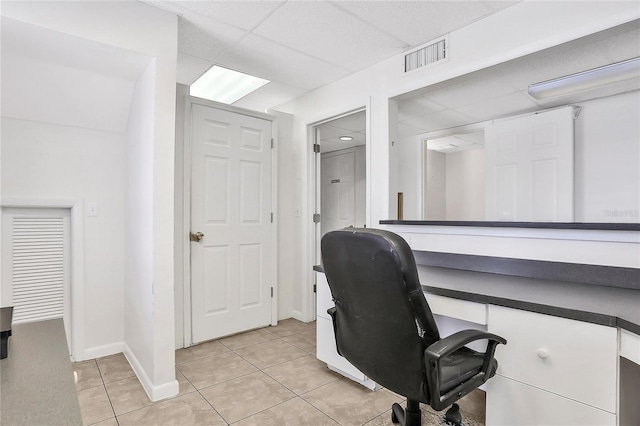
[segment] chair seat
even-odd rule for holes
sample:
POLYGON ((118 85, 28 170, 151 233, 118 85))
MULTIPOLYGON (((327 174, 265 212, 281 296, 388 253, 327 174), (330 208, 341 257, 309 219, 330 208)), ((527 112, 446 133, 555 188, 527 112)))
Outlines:
MULTIPOLYGON (((463 347, 450 355, 442 359, 440 364, 441 368, 440 373, 440 389, 443 394, 447 392, 470 378, 480 371, 483 365, 485 354, 477 352, 465 347, 463 347)), ((494 358, 492 367, 489 371, 496 371, 497 367, 497 362, 494 358)))

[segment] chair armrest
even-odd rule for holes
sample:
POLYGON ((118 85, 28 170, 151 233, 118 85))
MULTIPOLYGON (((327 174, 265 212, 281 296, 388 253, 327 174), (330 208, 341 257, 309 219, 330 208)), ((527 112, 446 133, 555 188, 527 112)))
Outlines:
POLYGON ((436 342, 425 349, 424 354, 426 365, 426 375, 430 398, 430 404, 435 410, 440 410, 445 408, 455 401, 492 377, 495 371, 490 371, 496 347, 499 343, 506 344, 506 339, 491 333, 477 330, 463 330, 436 342), (480 371, 475 376, 451 390, 444 395, 441 395, 440 388, 440 360, 456 351, 469 343, 478 340, 488 340, 487 348, 484 354, 483 365, 480 371))
POLYGON ((425 356, 427 360, 433 360, 438 361, 441 357, 449 355, 469 343, 478 340, 492 340, 498 343, 506 344, 506 340, 500 336, 482 331, 469 329, 461 331, 440 340, 434 343, 425 349, 425 356))
POLYGON ((338 345, 337 322, 336 314, 337 310, 335 306, 328 309, 327 312, 330 316, 332 320, 332 322, 334 333, 334 337, 336 346, 336 350, 338 354, 338 355, 342 356, 338 345))

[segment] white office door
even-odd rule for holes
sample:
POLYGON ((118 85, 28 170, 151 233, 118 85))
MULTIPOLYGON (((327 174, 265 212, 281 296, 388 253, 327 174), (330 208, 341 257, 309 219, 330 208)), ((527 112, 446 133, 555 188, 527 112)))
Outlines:
POLYGON ((321 215, 322 235, 332 230, 344 228, 350 226, 354 226, 355 220, 355 154, 352 150, 351 152, 343 152, 323 154, 321 161, 321 215))
POLYGON ((193 104, 191 135, 192 148, 191 225, 192 233, 200 232, 204 235, 200 241, 191 242, 191 279, 192 339, 195 343, 267 325, 272 322, 272 288, 275 284, 274 279, 275 250, 272 233, 272 168, 271 121, 193 104))
POLYGON ((573 107, 558 109, 520 117, 498 120, 485 129, 485 220, 494 221, 550 221, 569 222, 573 221, 574 202, 574 144, 573 107))

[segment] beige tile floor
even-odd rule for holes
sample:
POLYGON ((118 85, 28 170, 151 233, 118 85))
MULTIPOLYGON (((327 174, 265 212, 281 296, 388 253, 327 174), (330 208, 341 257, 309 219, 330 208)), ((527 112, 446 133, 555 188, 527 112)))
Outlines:
MULTIPOLYGON (((124 355, 120 354, 73 364, 78 374, 78 397, 85 425, 260 425, 361 425, 374 426, 391 425, 390 408, 394 402, 404 402, 403 398, 385 389, 371 391, 329 370, 326 365, 316 359, 315 323, 307 324, 291 319, 279 322, 278 326, 260 329, 182 349, 176 351, 176 376, 180 386, 179 393, 176 397, 154 403, 149 400, 124 355)), ((484 392, 476 391, 463 399, 460 405, 466 425, 484 425, 484 392)), ((423 406, 423 425, 440 425, 442 415, 423 406)))

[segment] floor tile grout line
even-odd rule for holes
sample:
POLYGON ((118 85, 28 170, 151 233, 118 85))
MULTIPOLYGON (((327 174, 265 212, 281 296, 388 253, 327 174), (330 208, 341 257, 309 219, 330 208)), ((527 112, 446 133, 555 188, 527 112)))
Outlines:
MULTIPOLYGON (((98 361, 99 358, 94 359, 100 375, 101 380, 111 408, 113 414, 113 418, 116 418, 117 416, 115 412, 115 409, 111 400, 111 398, 107 389, 103 374, 99 364, 98 361)), ((109 419, 105 419, 103 420, 107 420, 109 419)), ((116 421, 117 423, 117 418, 116 421)))
POLYGON ((194 386, 195 389, 206 402, 223 421, 224 421, 226 425, 230 425, 231 424, 213 405, 201 392, 201 391, 194 386))
POLYGON ((291 398, 290 398, 284 401, 277 403, 273 406, 266 408, 237 420, 232 423, 228 423, 228 424, 232 425, 230 424, 236 423, 254 416, 267 411, 276 407, 292 400, 296 398, 298 398, 298 396, 294 394, 291 398))

